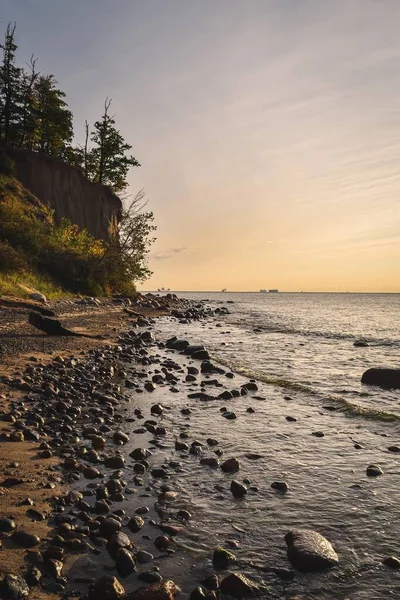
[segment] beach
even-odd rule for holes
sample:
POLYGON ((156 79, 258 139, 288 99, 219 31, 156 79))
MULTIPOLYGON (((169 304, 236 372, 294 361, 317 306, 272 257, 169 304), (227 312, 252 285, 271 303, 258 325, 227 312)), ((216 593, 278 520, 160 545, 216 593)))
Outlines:
MULTIPOLYGON (((3 489, 1 515, 14 518, 16 529, 27 530, 41 540, 27 552, 44 577, 31 591, 32 597, 63 597, 74 592, 83 599, 103 576, 117 577, 130 597, 139 587, 173 579, 186 599, 200 586, 198 593, 220 595, 220 586, 233 572, 247 577, 248 592, 266 598, 384 598, 397 593, 400 573, 381 562, 399 554, 398 541, 399 514, 396 500, 400 474, 398 462, 399 425, 397 419, 351 413, 333 397, 321 397, 298 385, 277 385, 227 365, 226 344, 233 343, 235 304, 231 298, 179 300, 168 310, 142 308, 145 322, 126 313, 124 305, 84 308, 85 316, 65 306, 66 325, 104 335, 104 339, 53 340, 49 336, 36 335, 36 355, 11 353, 4 358, 2 444, 4 453, 3 476, 23 480, 3 489), (285 534, 299 528, 317 531, 331 542, 340 560, 335 568, 304 575, 288 561, 285 534), (173 336, 194 344, 206 345, 212 359, 194 358, 181 349, 173 349, 173 336), (213 556, 219 546, 235 555, 223 568, 217 568, 213 556), (12 435, 27 428, 37 436, 36 440, 11 441, 12 435), (22 501, 30 496, 44 519, 34 518, 22 501), (110 537, 123 532, 119 556, 110 546, 110 537), (366 470, 373 465, 383 472, 372 478, 366 470), (207 588, 212 579, 217 574, 217 590, 207 588), (237 461, 234 469, 223 470, 224 463, 237 461)), ((2 572, 27 576, 26 548, 17 547, 13 529, 2 534, 4 550, 0 553, 2 572)))

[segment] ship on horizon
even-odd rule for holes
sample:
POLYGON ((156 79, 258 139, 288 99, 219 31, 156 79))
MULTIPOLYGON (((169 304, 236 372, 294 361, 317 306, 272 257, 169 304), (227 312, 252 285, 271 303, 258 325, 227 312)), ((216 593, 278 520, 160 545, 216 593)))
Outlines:
POLYGON ((264 289, 260 289, 259 292, 262 293, 279 293, 279 290, 277 289, 268 289, 270 290, 264 289))

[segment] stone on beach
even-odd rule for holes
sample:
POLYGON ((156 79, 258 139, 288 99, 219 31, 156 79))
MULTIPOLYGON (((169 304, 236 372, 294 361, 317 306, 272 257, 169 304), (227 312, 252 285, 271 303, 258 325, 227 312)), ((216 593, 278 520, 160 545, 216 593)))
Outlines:
POLYGON ((124 588, 121 584, 116 577, 110 575, 106 575, 97 580, 93 588, 89 594, 89 600, 121 600, 126 597, 126 593, 124 588))
POLYGON ((221 464, 221 469, 225 472, 234 472, 239 470, 240 465, 238 460, 234 457, 228 459, 221 464))
POLYGON ((130 596, 129 594, 128 600, 174 600, 174 599, 180 591, 177 585, 171 580, 165 580, 158 583, 148 586, 144 588, 140 588, 134 592, 130 596))
POLYGON ((230 488, 232 495, 236 498, 240 498, 244 497, 247 493, 247 488, 241 483, 236 480, 232 480, 230 488))
POLYGON ((220 587, 222 593, 235 598, 240 599, 249 597, 255 595, 259 590, 257 585, 253 582, 243 575, 239 573, 233 573, 225 577, 221 582, 220 587))
POLYGON ((306 572, 319 571, 327 569, 337 565, 339 561, 338 556, 329 541, 315 530, 299 529, 290 531, 286 534, 285 539, 288 547, 287 552, 289 560, 296 569, 306 572))

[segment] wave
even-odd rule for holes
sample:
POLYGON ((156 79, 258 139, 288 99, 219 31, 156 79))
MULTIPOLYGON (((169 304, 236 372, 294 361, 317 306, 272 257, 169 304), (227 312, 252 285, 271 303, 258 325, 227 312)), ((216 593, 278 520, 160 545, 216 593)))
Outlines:
POLYGON ((325 394, 307 385, 277 377, 271 376, 243 366, 219 356, 215 354, 215 359, 222 365, 227 367, 233 371, 249 378, 253 378, 266 384, 307 394, 324 402, 330 402, 336 406, 337 410, 350 417, 359 417, 387 423, 394 422, 400 423, 400 416, 390 412, 360 405, 350 401, 340 396, 329 394, 325 394))
POLYGON ((242 320, 238 322, 232 320, 232 324, 241 328, 247 328, 258 333, 278 333, 290 335, 297 335, 305 337, 311 337, 342 340, 353 340, 353 341, 362 339, 372 345, 375 345, 391 347, 400 347, 400 340, 396 340, 385 338, 381 338, 365 335, 358 335, 347 333, 328 332, 311 330, 300 329, 280 324, 261 324, 256 321, 248 322, 242 320))

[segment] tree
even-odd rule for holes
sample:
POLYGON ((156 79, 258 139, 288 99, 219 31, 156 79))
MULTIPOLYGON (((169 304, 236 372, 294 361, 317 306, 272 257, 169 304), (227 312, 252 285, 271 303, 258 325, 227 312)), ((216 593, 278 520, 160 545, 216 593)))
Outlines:
POLYGON ((71 143, 73 135, 73 116, 64 99, 66 94, 56 87, 57 82, 53 75, 41 75, 36 80, 33 87, 34 99, 35 104, 34 113, 36 120, 36 139, 33 149, 51 155, 62 157, 71 143))
POLYGON ((35 83, 40 74, 36 69, 37 59, 32 55, 28 64, 28 71, 23 70, 22 81, 22 91, 21 95, 22 99, 21 120, 21 126, 20 137, 18 141, 18 146, 32 150, 35 144, 36 124, 36 104, 34 88, 35 83))
POLYGON ((16 66, 16 54, 17 46, 15 42, 15 36, 16 24, 12 25, 9 22, 5 33, 4 42, 0 47, 3 51, 3 60, 0 66, 0 140, 6 144, 15 145, 18 138, 18 130, 20 125, 21 107, 21 89, 22 69, 16 66))
POLYGON ((119 192, 123 190, 127 187, 126 177, 131 166, 140 166, 139 162, 133 156, 128 154, 132 147, 124 139, 118 130, 116 129, 114 116, 110 116, 108 112, 111 104, 111 100, 106 99, 104 107, 104 113, 100 121, 96 121, 94 125, 94 130, 90 138, 95 145, 90 152, 90 158, 87 164, 87 168, 90 168, 90 173, 91 177, 94 182, 104 184, 108 186, 115 192, 119 192))
POLYGON ((130 282, 146 280, 152 274, 147 265, 147 256, 150 245, 156 240, 151 234, 157 229, 153 224, 154 218, 153 213, 144 211, 147 203, 144 190, 140 190, 130 202, 125 197, 125 207, 123 202, 123 209, 118 223, 104 247, 104 252, 94 265, 94 273, 105 272, 109 273, 111 278, 115 279, 112 286, 117 287, 119 282, 130 282))

